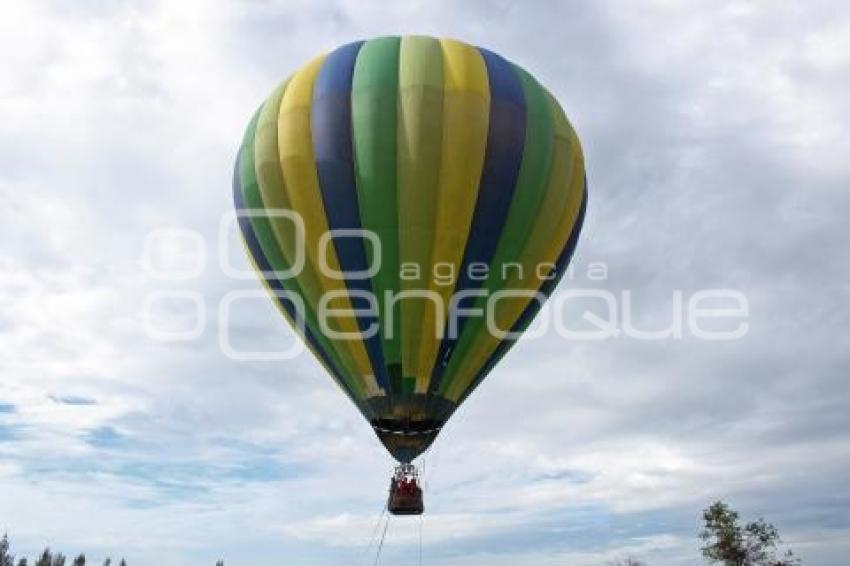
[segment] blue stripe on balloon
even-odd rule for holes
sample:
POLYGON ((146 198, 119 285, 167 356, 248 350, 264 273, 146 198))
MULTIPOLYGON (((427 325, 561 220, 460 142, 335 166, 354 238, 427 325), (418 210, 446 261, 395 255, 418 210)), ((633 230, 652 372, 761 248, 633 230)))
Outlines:
MULTIPOLYGON (((578 216, 565 246, 557 260, 553 272, 554 276, 544 281, 538 290, 545 298, 549 297, 560 281, 569 263, 576 248, 585 217, 587 204, 587 183, 585 177, 582 200, 578 216)), ((500 343, 482 367, 458 403, 459 406, 490 372, 507 350, 513 346, 516 340, 508 338, 500 343)), ((540 301, 532 300, 512 327, 510 332, 521 332, 529 325, 539 311, 542 305, 540 301)))
MULTIPOLYGON (((319 72, 314 85, 311 113, 312 142, 316 161, 319 184, 329 228, 333 230, 348 229, 361 229, 354 168, 351 114, 351 90, 354 67, 358 53, 362 45, 362 41, 340 47, 327 56, 319 72)), ((344 237, 333 240, 342 273, 365 272, 369 266, 362 238, 344 237)), ((390 382, 383 355, 380 332, 363 341, 379 386, 390 393, 390 382)), ((368 279, 345 278, 349 291, 365 291, 371 296, 371 285, 368 279)), ((357 316, 360 332, 364 332, 372 325, 380 323, 377 317, 357 316)), ((368 309, 370 305, 366 299, 351 297, 352 309, 368 309)))
MULTIPOLYGON (((281 294, 286 291, 282 283, 275 277, 271 276, 274 269, 265 255, 248 216, 239 213, 245 210, 242 182, 240 176, 241 162, 244 156, 240 148, 236 161, 233 182, 233 195, 238 225, 244 241, 260 272, 260 276, 264 278, 273 291, 281 294)), ((337 381, 349 397, 359 406, 354 395, 343 378, 342 374, 323 349, 310 329, 306 327, 306 321, 304 327, 305 332, 304 337, 308 343, 337 379, 337 381)), ((293 320, 298 319, 294 304, 284 295, 273 298, 289 316, 293 320)))
MULTIPOLYGON (((487 69, 490 91, 489 127, 485 155, 475 209, 456 287, 454 293, 481 288, 482 280, 469 278, 469 267, 472 263, 489 265, 496 251, 515 191, 524 152, 526 128, 526 105, 521 82, 513 66, 499 55, 485 49, 479 48, 487 69)), ((452 337, 448 329, 441 342, 430 382, 430 391, 437 391, 451 356, 468 319, 460 317, 456 335, 452 337)), ((457 318, 457 309, 473 305, 477 298, 470 296, 449 312, 449 321, 457 318)))

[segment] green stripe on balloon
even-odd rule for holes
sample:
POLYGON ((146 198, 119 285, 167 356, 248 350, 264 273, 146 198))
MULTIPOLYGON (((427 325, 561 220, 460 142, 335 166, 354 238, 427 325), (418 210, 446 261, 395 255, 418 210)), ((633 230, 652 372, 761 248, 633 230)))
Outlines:
POLYGON ((379 270, 372 280, 372 288, 378 300, 381 338, 392 392, 402 391, 401 344, 401 315, 397 312, 393 315, 385 311, 385 292, 399 293, 398 203, 397 190, 397 161, 396 156, 398 120, 398 74, 400 37, 387 37, 369 41, 361 47, 355 64, 351 94, 353 141, 357 192, 362 227, 377 234, 381 243, 381 255, 375 258, 373 246, 367 246, 369 265, 379 265, 379 270), (392 319, 392 329, 387 323, 392 319))

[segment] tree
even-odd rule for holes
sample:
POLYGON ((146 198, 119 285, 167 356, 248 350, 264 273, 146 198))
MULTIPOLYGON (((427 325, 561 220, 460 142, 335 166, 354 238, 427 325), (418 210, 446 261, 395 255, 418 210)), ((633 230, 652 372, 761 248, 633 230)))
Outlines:
POLYGON ((610 563, 611 566, 646 566, 646 563, 638 559, 631 556, 627 556, 626 558, 616 560, 610 563))
POLYGON ((14 566, 14 555, 9 554, 9 545, 8 536, 5 532, 3 536, 0 540, 0 566, 14 566))
POLYGON ((28 562, 26 557, 21 557, 23 558, 20 558, 17 566, 28 566, 28 562))
POLYGON ((216 566, 225 566, 223 560, 219 560, 216 562, 216 566))
POLYGON ((126 562, 123 557, 119 562, 119 566, 127 566, 126 562))
POLYGON ((103 566, 111 566, 112 560, 111 562, 111 558, 107 557, 104 561, 103 566))
POLYGON ((699 536, 706 543, 701 548, 702 555, 712 563, 720 563, 726 566, 795 566, 801 564, 798 559, 789 549, 782 558, 776 558, 776 545, 781 542, 777 528, 761 519, 741 525, 739 523, 739 515, 725 503, 718 501, 703 511, 704 527, 699 536))
POLYGON ((64 555, 60 553, 58 553, 53 557, 52 566, 65 566, 66 559, 64 555))
POLYGON ((34 566, 52 566, 53 558, 49 548, 45 548, 42 554, 36 562, 34 566))
POLYGON ((85 566, 86 562, 85 554, 81 554, 75 558, 72 564, 72 566, 85 566))

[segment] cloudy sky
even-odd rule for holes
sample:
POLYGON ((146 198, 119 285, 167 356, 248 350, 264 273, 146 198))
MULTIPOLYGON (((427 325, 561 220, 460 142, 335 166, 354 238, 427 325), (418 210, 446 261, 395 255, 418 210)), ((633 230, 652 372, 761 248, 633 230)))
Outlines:
POLYGON ((222 331, 237 348, 270 347, 290 339, 267 300, 243 300, 226 329, 216 315, 228 291, 258 291, 257 283, 225 276, 222 264, 248 269, 232 230, 220 234, 220 219, 229 210, 232 163, 242 131, 254 108, 281 79, 313 55, 355 39, 402 32, 454 37, 498 51, 533 72, 561 101, 585 144, 591 202, 574 269, 560 289, 595 287, 632 294, 630 312, 638 328, 661 329, 671 325, 674 297, 719 288, 741 291, 749 303, 748 332, 741 340, 711 341, 686 333, 679 339, 643 340, 624 334, 604 340, 567 341, 553 332, 518 345, 447 427, 424 461, 428 512, 424 519, 391 521, 383 554, 389 564, 417 564, 420 531, 426 565, 591 565, 632 554, 654 565, 695 564, 700 509, 722 497, 747 517, 770 519, 808 565, 845 565, 850 547, 850 386, 848 382, 850 161, 850 18, 831 2, 590 2, 293 0, 86 2, 3 2, 0 38, 0 531, 8 529, 17 552, 31 554, 46 544, 97 559, 124 552, 132 565, 245 564, 370 564, 367 545, 382 506, 391 463, 368 427, 308 355, 289 363, 233 361, 220 352, 222 331), (596 261, 608 266, 606 281, 588 281, 587 268, 596 261), (170 342, 152 334, 193 330, 195 338, 170 342), (162 280, 162 269, 186 277, 162 280))

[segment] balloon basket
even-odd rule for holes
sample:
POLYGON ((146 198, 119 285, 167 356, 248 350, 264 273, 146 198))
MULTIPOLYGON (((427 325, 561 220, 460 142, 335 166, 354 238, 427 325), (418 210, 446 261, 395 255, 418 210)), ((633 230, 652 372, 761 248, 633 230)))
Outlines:
POLYGON ((420 486, 418 470, 411 464, 401 464, 395 468, 390 484, 387 508, 392 515, 420 515, 424 512, 423 493, 420 486))

